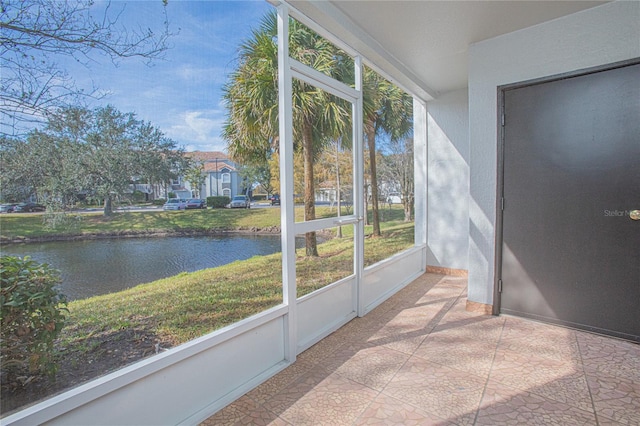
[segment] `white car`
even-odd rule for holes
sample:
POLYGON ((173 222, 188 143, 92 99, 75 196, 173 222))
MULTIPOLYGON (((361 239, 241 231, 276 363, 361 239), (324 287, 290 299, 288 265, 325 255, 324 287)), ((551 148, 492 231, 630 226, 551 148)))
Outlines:
POLYGON ((163 210, 167 211, 170 210, 184 210, 186 209, 187 201, 186 199, 182 199, 175 198, 171 199, 168 199, 164 205, 163 206, 163 210))
POLYGON ((230 208, 250 208, 250 198, 245 195, 237 195, 236 197, 235 195, 229 205, 230 208))

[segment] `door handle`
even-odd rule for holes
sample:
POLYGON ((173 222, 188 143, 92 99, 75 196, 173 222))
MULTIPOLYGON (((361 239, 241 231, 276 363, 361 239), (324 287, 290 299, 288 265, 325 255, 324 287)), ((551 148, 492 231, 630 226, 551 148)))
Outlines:
POLYGON ((629 216, 632 220, 636 220, 634 221, 640 220, 640 210, 632 210, 631 212, 630 210, 629 216))

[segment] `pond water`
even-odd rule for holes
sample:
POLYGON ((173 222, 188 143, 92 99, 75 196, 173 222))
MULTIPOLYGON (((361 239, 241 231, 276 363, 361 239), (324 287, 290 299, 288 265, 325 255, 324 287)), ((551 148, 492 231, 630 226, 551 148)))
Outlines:
MULTIPOLYGON (((179 274, 223 265, 238 260, 243 260, 258 255, 264 255, 280 252, 280 235, 240 235, 209 236, 105 239, 77 241, 64 241, 8 245, 2 248, 2 255, 29 256, 40 263, 47 263, 61 272, 62 282, 59 287, 69 300, 79 299, 119 291, 136 285, 179 274)), ((304 246, 304 239, 300 238, 295 242, 298 247, 304 246)))

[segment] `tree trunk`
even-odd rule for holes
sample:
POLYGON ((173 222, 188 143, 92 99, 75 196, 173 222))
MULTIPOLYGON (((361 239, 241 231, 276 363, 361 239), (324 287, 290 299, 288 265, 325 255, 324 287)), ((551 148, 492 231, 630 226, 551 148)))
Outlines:
POLYGON ((412 214, 414 207, 414 199, 413 194, 407 193, 403 195, 403 200, 404 220, 405 222, 409 222, 413 219, 412 214))
MULTIPOLYGON (((304 197, 305 221, 315 220, 315 205, 313 161, 314 155, 312 129, 312 122, 305 120, 303 132, 303 148, 304 170, 304 182, 305 192, 304 197)), ((315 232, 307 232, 305 236, 306 255, 318 257, 317 241, 315 232)))
POLYGON ((112 207, 112 201, 109 195, 104 199, 104 208, 103 215, 106 216, 111 216, 113 212, 112 207))
POLYGON ((379 213, 378 192, 376 158, 375 135, 375 128, 373 123, 371 121, 365 125, 365 131, 366 133, 369 151, 371 182, 371 199, 373 229, 373 236, 381 236, 379 213))
POLYGON ((369 185, 368 185, 365 180, 364 189, 363 187, 364 195, 364 224, 366 226, 370 225, 369 217, 368 212, 368 191, 369 185))

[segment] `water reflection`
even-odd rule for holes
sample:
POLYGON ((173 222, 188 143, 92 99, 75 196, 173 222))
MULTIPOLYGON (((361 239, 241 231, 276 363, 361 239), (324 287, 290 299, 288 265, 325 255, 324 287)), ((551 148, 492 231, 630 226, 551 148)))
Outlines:
MULTIPOLYGON (((280 252, 280 236, 259 235, 227 235, 215 236, 109 239, 77 241, 51 242, 11 245, 2 248, 2 255, 30 256, 36 261, 48 264, 61 271, 63 282, 60 287, 69 300, 78 299, 119 291, 136 285, 179 274, 218 266, 259 255, 264 255, 280 252)), ((296 246, 304 246, 304 241, 297 239, 296 246)))

